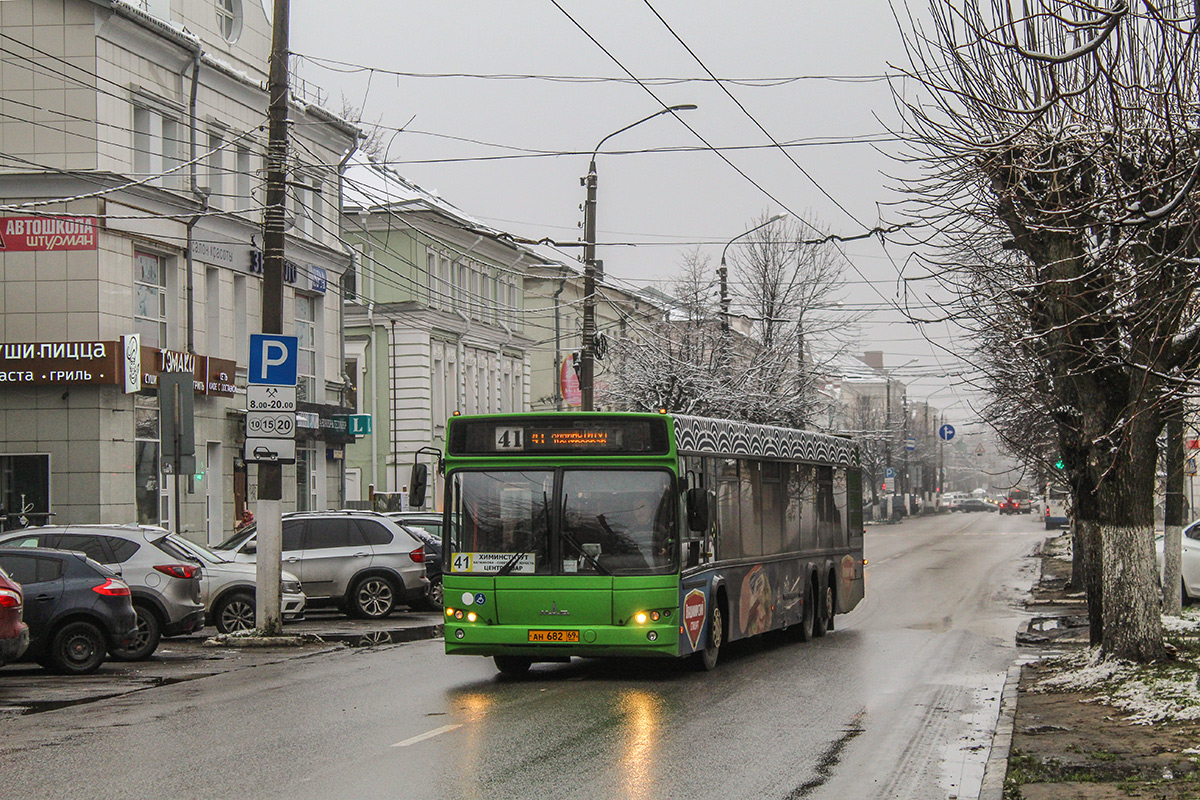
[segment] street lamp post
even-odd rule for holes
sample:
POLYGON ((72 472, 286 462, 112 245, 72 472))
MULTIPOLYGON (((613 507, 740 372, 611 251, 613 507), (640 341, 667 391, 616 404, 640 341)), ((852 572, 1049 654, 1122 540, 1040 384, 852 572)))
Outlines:
POLYGON ((729 310, 730 300, 728 290, 726 259, 726 254, 730 246, 736 241, 748 235, 777 221, 784 219, 790 215, 786 212, 775 215, 763 222, 737 235, 727 242, 722 251, 718 272, 720 284, 720 308, 721 330, 723 335, 729 332, 729 310))
POLYGON ((596 195, 597 181, 596 156, 599 150, 608 139, 658 116, 685 110, 693 110, 698 107, 693 104, 681 104, 667 107, 615 131, 603 137, 593 150, 587 176, 580 181, 587 191, 584 209, 585 270, 583 312, 583 337, 580 364, 581 411, 594 411, 594 351, 596 327, 595 316, 595 287, 598 264, 595 256, 596 234, 596 195))

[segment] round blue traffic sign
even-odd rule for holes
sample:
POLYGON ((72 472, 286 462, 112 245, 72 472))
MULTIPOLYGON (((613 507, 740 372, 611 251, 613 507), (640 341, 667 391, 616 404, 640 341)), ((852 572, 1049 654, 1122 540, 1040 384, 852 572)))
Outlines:
POLYGON ((955 430, 953 426, 949 424, 943 424, 939 429, 939 437, 946 441, 950 441, 955 435, 955 430))

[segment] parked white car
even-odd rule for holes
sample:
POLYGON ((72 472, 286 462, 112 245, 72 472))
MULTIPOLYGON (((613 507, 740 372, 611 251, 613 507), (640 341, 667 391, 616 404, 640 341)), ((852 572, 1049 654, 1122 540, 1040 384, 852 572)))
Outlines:
MULTIPOLYGON (((228 633, 254 629, 256 612, 256 566, 252 563, 240 563, 224 557, 206 547, 172 533, 169 537, 177 546, 185 550, 203 564, 201 595, 207 614, 207 621, 221 633, 228 633)), ((299 579, 292 573, 283 570, 281 586, 282 591, 281 606, 283 621, 302 620, 307 601, 299 579)))
MULTIPOLYGON (((1183 531, 1181 552, 1182 592, 1182 598, 1185 605, 1192 600, 1200 599, 1200 521, 1196 521, 1187 526, 1183 531)), ((1161 577, 1164 567, 1164 539, 1161 534, 1156 541, 1156 548, 1159 571, 1161 577)))

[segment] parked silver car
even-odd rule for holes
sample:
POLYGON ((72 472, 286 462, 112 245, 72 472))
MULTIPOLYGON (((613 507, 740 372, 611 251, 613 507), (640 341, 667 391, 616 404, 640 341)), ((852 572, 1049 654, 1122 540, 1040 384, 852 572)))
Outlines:
MULTIPOLYGON (((1181 540, 1181 597, 1184 605, 1200 599, 1200 520, 1185 526, 1181 540)), ((1164 569, 1164 534, 1159 533, 1156 540, 1156 552, 1160 578, 1164 569)))
MULTIPOLYGON (((367 511, 326 511, 322 512, 295 512, 282 515, 282 557, 285 568, 297 574, 312 605, 321 600, 334 603, 351 615, 373 619, 388 617, 397 605, 415 606, 424 602, 429 590, 429 581, 425 572, 425 553, 422 542, 384 515, 367 511)), ((257 553, 256 526, 249 526, 215 547, 216 552, 242 562, 253 563, 257 553)))
POLYGON ((155 526, 123 525, 70 525, 31 528, 0 535, 0 545, 7 547, 39 547, 80 552, 115 571, 130 588, 137 619, 137 632, 129 646, 110 650, 114 659, 128 661, 145 659, 153 653, 161 638, 187 634, 201 629, 205 623, 205 612, 201 597, 202 568, 200 562, 168 539, 168 530, 155 526))
MULTIPOLYGON (((254 629, 256 621, 256 565, 234 561, 202 545, 172 533, 168 538, 203 564, 201 594, 207 613, 208 623, 222 633, 254 629)), ((302 619, 307 600, 300 581, 293 573, 283 571, 281 587, 282 591, 281 606, 284 622, 302 619)))

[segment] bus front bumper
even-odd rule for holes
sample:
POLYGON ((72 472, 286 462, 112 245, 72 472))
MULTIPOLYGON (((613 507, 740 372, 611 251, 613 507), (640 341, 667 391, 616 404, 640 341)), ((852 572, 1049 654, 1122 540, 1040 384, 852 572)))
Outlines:
POLYGON ((578 641, 564 642, 531 642, 530 631, 546 630, 529 626, 464 624, 447 619, 444 630, 446 653, 454 655, 505 655, 552 660, 573 656, 586 657, 679 657, 680 634, 678 625, 593 626, 576 628, 554 628, 555 633, 578 633, 578 641))

